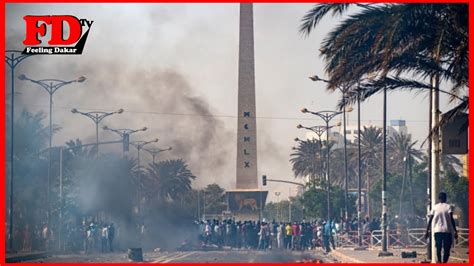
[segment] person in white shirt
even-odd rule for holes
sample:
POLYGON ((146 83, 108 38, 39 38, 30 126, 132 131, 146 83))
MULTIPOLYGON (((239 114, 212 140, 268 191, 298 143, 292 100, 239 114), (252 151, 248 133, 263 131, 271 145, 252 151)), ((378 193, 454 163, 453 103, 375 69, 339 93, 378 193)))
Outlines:
POLYGON ((429 218, 428 225, 426 231, 425 238, 428 238, 430 235, 430 231, 434 234, 436 250, 437 259, 437 263, 447 263, 449 258, 451 247, 454 243, 453 238, 457 239, 458 236, 453 216, 454 206, 446 203, 447 199, 447 194, 443 192, 440 192, 438 198, 440 202, 435 205, 431 211, 429 218), (443 258, 441 258, 442 249, 444 250, 443 254, 443 258))
POLYGON ((102 253, 106 252, 107 250, 107 244, 108 232, 108 228, 107 224, 103 224, 102 226, 101 233, 101 249, 102 253))

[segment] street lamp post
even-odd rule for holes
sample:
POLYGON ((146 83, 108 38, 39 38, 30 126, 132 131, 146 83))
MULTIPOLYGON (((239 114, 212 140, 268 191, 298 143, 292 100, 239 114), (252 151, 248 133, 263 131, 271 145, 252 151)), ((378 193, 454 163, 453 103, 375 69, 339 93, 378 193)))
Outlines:
MULTIPOLYGON (((145 146, 152 143, 158 142, 158 138, 155 139, 150 141, 138 141, 130 142, 137 150, 137 161, 138 169, 142 168, 141 167, 140 162, 140 152, 144 147, 145 146)), ((140 184, 139 184, 138 189, 138 206, 137 204, 138 212, 139 217, 141 214, 141 195, 140 184)), ((141 183, 141 179, 140 178, 140 182, 138 182, 141 183)))
POLYGON ((110 112, 94 111, 88 112, 84 112, 80 111, 75 108, 70 111, 73 113, 77 113, 85 116, 91 119, 95 123, 96 129, 96 154, 98 157, 99 149, 99 139, 98 135, 99 123, 106 117, 115 114, 120 114, 124 112, 124 110, 120 109, 116 111, 110 112))
MULTIPOLYGON (((344 195, 345 203, 345 218, 347 221, 348 217, 348 176, 347 155, 347 148, 346 127, 346 104, 345 106, 346 94, 348 87, 346 86, 337 86, 337 88, 341 91, 343 99, 344 104, 343 111, 343 127, 344 149, 344 187, 345 197, 344 195)), ((309 77, 312 81, 321 81, 327 83, 329 83, 329 81, 321 78, 316 75, 309 77)))
POLYGON ((156 148, 152 148, 148 149, 144 148, 143 150, 147 151, 148 153, 152 155, 152 160, 153 164, 155 163, 155 159, 158 154, 165 151, 171 151, 172 149, 172 147, 169 147, 164 149, 156 148))
POLYGON ((358 228, 358 246, 361 247, 362 245, 362 238, 361 217, 361 166, 361 138, 360 134, 361 130, 361 115, 360 102, 360 98, 359 94, 357 98, 358 122, 357 120, 358 127, 357 125, 358 147, 358 206, 357 210, 358 228))
POLYGON ((309 113, 320 117, 326 124, 326 130, 327 152, 327 200, 328 222, 329 222, 331 217, 330 202, 330 157, 329 136, 329 123, 333 118, 342 113, 343 112, 333 111, 326 111, 312 112, 305 108, 304 107, 301 111, 304 113, 309 113))
POLYGON ((5 61, 9 67, 11 71, 11 91, 10 120, 11 124, 10 133, 10 191, 9 222, 9 249, 13 251, 13 190, 14 184, 13 180, 14 174, 14 157, 13 153, 14 149, 14 95, 14 81, 15 69, 18 64, 32 55, 26 55, 17 50, 6 50, 5 61))
MULTIPOLYGON (((140 152, 143 147, 149 144, 156 142, 158 142, 158 138, 155 139, 150 141, 138 141, 130 142, 130 144, 134 146, 137 150, 137 161, 138 169, 139 171, 141 167, 140 162, 140 152)), ((137 215, 139 222, 139 226, 141 223, 141 203, 142 199, 141 192, 141 175, 140 173, 137 189, 137 215)), ((141 244, 143 231, 141 229, 140 231, 138 240, 141 246, 141 244)), ((138 227, 141 228, 141 226, 138 227)))
POLYGON ((52 157, 51 153, 53 133, 52 124, 53 97, 54 93, 58 91, 62 87, 69 84, 76 82, 82 83, 87 79, 82 76, 77 79, 73 80, 66 81, 57 79, 49 79, 35 80, 28 78, 26 75, 22 74, 17 79, 29 81, 38 85, 45 89, 49 96, 49 154, 48 179, 47 200, 48 204, 47 219, 47 223, 48 229, 50 224, 50 191, 52 164, 52 157))
POLYGON ((157 137, 156 139, 149 141, 136 141, 130 142, 137 150, 137 160, 138 168, 141 168, 140 161, 140 152, 144 147, 145 146, 152 143, 158 142, 159 139, 157 137))
POLYGON ((387 141, 387 97, 387 90, 384 86, 383 93, 383 159, 382 164, 383 168, 382 170, 383 174, 382 179, 382 221, 381 225, 382 229, 382 250, 379 254, 379 256, 389 256, 394 255, 388 251, 388 233, 387 226, 388 228, 387 219, 387 141))
POLYGON ((120 136, 123 140, 125 136, 129 136, 134 133, 138 132, 142 132, 147 130, 147 127, 139 128, 141 129, 113 129, 105 125, 104 127, 103 125, 103 129, 106 130, 113 132, 120 136))

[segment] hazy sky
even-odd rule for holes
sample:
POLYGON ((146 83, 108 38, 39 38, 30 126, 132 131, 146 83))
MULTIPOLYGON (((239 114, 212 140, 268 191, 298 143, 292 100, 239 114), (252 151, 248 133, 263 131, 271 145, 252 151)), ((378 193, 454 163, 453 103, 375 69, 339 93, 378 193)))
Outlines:
MULTIPOLYGON (((17 69, 18 76, 21 72, 34 79, 55 78, 69 80, 84 75, 87 79, 86 83, 67 85, 54 95, 54 122, 63 128, 54 136, 53 145, 61 145, 69 139, 79 138, 86 142, 95 141, 95 129, 90 119, 70 113, 71 107, 85 111, 125 109, 125 113, 106 118, 102 125, 119 128, 136 128, 147 126, 149 130, 131 138, 147 140, 159 137, 158 147, 173 146, 174 150, 162 155, 159 159, 183 158, 189 162, 191 170, 199 176, 194 185, 201 187, 214 181, 226 188, 233 188, 235 182, 238 46, 239 4, 28 4, 7 4, 7 49, 23 50, 24 26, 23 15, 72 15, 94 21, 83 54, 79 56, 35 56, 27 59, 17 69)), ((326 18, 307 39, 297 32, 301 17, 311 8, 312 4, 254 4, 254 10, 258 156, 259 176, 266 174, 268 178, 294 180, 289 160, 294 137, 304 138, 306 132, 295 128, 300 123, 307 126, 322 125, 321 120, 299 111, 303 107, 313 110, 334 109, 340 94, 326 92, 324 84, 311 82, 307 77, 314 74, 325 77, 318 49, 321 41, 338 22, 338 18, 326 18)), ((405 119, 409 131, 416 140, 423 140, 427 133, 428 105, 426 94, 402 93, 389 93, 388 119, 405 119)), ((18 108, 26 108, 32 111, 48 110, 48 96, 41 88, 25 81, 16 80, 15 86, 21 94, 17 99, 18 108)), ((381 98, 378 94, 362 105, 362 123, 382 125, 381 98)), ((288 197, 288 185, 270 183, 267 187, 273 200, 275 191, 282 192, 281 198, 288 197)), ((115 136, 101 130, 100 140, 113 140, 115 136)), ((357 112, 349 114, 349 124, 356 124, 357 112)), ((442 111, 447 110, 447 97, 441 96, 442 111)), ((117 147, 103 150, 121 150, 117 147)), ((151 160, 150 156, 145 155, 146 160, 151 160)))

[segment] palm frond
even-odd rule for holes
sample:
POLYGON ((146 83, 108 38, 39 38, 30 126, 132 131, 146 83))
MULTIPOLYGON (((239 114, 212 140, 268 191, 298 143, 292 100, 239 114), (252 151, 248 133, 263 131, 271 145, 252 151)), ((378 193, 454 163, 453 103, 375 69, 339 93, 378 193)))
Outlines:
POLYGON ((340 15, 344 13, 348 8, 352 4, 344 4, 335 3, 331 4, 319 4, 315 5, 312 9, 307 12, 302 19, 302 23, 299 28, 299 32, 307 36, 311 33, 312 29, 316 27, 319 22, 323 19, 323 17, 330 13, 334 16, 335 15, 340 15))

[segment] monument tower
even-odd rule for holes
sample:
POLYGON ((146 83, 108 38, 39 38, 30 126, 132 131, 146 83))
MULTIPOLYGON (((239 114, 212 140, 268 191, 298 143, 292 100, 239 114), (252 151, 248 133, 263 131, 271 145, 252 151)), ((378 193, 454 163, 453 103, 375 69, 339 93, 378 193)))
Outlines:
POLYGON ((238 114, 237 149, 236 189, 258 189, 257 164, 256 122, 255 85, 254 48, 253 17, 253 4, 249 3, 242 3, 240 6, 239 58, 238 79, 238 114))
POLYGON ((258 185, 256 117, 255 82, 254 43, 253 18, 253 4, 249 3, 240 3, 239 41, 238 94, 238 118, 237 141, 236 182, 236 189, 228 192, 228 203, 229 209, 237 219, 256 219, 261 218, 261 212, 265 204, 265 200, 267 195, 266 191, 259 190, 258 185))

